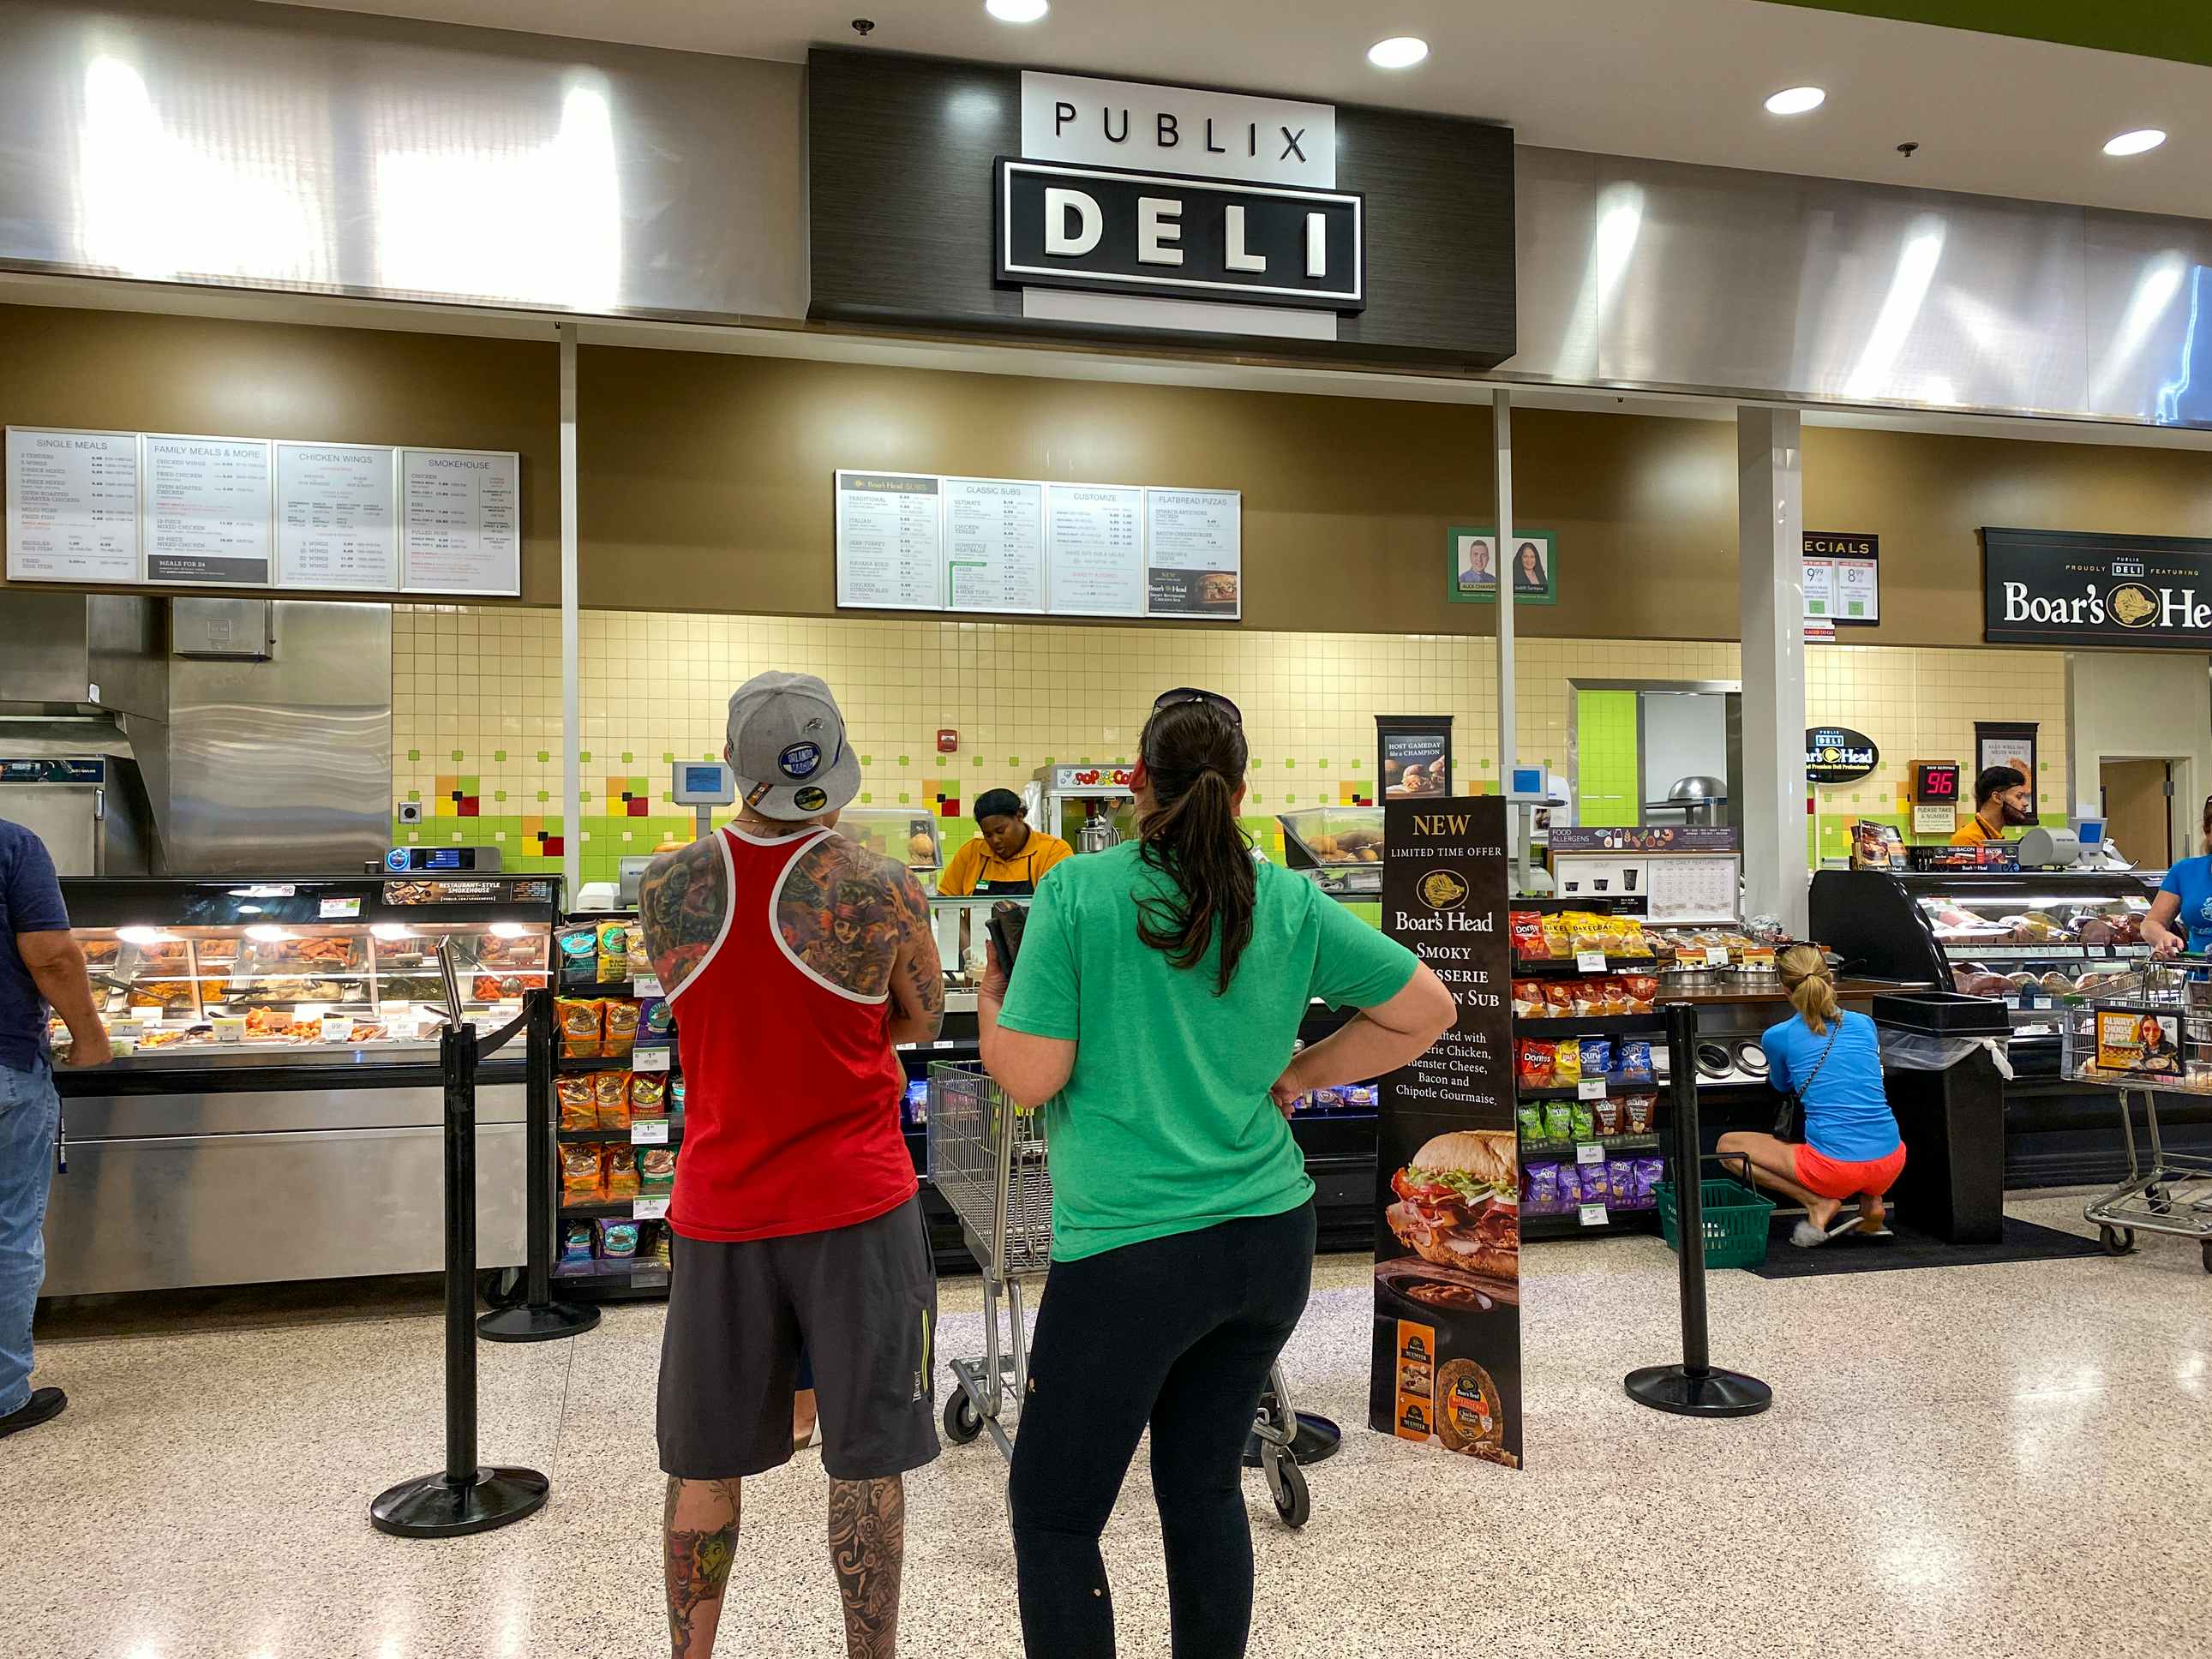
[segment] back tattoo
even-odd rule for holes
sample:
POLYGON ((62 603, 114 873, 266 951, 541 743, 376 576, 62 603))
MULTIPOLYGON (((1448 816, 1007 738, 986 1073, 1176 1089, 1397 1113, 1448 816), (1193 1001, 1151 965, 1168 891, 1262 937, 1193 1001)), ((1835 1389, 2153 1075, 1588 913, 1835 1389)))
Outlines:
POLYGON ((817 842, 794 861, 781 885, 775 922, 787 947, 814 973, 843 988, 872 999, 886 995, 898 951, 908 940, 928 934, 927 907, 913 878, 904 868, 833 833, 817 842))

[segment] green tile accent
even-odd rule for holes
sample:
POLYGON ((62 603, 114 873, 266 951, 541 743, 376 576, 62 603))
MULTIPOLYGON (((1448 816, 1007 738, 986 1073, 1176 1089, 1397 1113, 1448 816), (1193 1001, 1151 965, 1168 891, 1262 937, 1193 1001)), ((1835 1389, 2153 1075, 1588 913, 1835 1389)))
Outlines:
POLYGON ((1018 757, 1008 757, 1007 764, 1010 769, 1018 769, 1020 763, 1018 757))
POLYGON ((633 762, 634 757, 631 751, 622 751, 620 757, 622 762, 626 764, 633 762))
POLYGON ((1640 817, 1640 757, 1638 742, 1638 702, 1636 692, 1583 690, 1577 692, 1577 727, 1579 747, 1579 823, 1593 826, 1633 826, 1640 817))
POLYGON ((897 765, 902 769, 908 768, 911 763, 908 757, 902 754, 897 757, 897 765))
POLYGON ((550 792, 541 789, 536 792, 536 799, 538 803, 543 804, 547 802, 550 799, 550 792))
POLYGON ((592 761, 592 756, 591 751, 581 751, 579 756, 580 763, 587 764, 592 761))
POLYGON ((494 791, 494 798, 496 802, 505 802, 507 799, 507 793, 503 790, 494 791))
POLYGON ((494 751, 494 758, 496 762, 504 763, 507 758, 507 752, 503 749, 498 749, 494 751))
POLYGON ((862 765, 866 767, 872 767, 874 763, 873 757, 868 755, 863 755, 861 758, 862 765))
POLYGON ((421 792, 417 789, 410 789, 407 792, 406 798, 410 802, 419 802, 421 799, 421 792))
POLYGON ((672 763, 675 758, 673 751, 663 751, 660 757, 663 763, 672 763))
POLYGON ((859 797, 860 801, 864 805, 872 804, 873 797, 871 792, 863 791, 859 797))
POLYGON ((407 758, 410 761, 419 761, 422 757, 420 749, 411 748, 407 750, 407 758))
POLYGON ((537 752, 537 760, 541 764, 548 763, 550 758, 550 751, 542 749, 537 752))
POLYGON ((465 758, 465 751, 457 748, 450 751, 450 757, 452 760, 458 763, 465 758))
POLYGON ((902 805, 911 805, 911 795, 906 792, 901 792, 898 796, 898 802, 902 805))

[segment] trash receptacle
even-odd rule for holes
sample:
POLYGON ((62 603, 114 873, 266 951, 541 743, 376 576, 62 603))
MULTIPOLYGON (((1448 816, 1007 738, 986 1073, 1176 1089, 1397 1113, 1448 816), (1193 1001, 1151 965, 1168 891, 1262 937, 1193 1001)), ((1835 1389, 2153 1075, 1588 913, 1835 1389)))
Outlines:
POLYGON ((2001 1242, 2004 1182, 2002 1047, 2011 1030, 2006 1006, 1999 999, 1930 991, 1876 995, 1871 1008, 1881 1042, 1885 1090, 1907 1148, 1907 1162, 1892 1194, 1907 1224, 1957 1245, 2001 1242))

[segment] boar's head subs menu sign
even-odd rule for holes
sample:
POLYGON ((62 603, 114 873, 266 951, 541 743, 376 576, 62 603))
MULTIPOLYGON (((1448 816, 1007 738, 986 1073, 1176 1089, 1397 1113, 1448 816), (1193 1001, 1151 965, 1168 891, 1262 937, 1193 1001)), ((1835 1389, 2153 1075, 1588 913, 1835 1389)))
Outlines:
POLYGON ((1376 1265, 1370 1423, 1375 1430, 1518 1468, 1522 1452, 1517 1151, 1512 1085, 1505 804, 1500 796, 1386 802, 1382 903, 1384 932, 1416 952, 1454 993, 1458 1021, 1427 1054, 1382 1082, 1378 1128, 1376 1265))

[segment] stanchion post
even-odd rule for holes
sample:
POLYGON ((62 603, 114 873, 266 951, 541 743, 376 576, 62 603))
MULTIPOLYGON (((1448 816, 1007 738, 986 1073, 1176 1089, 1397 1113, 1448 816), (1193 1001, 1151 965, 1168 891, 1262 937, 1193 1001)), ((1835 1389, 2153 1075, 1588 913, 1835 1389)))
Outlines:
POLYGON ((459 1019, 448 965, 448 1019, 439 1044, 444 1093, 446 1459, 443 1471, 393 1486, 373 1501, 369 1516, 376 1529, 401 1537, 448 1537, 487 1531, 524 1517, 544 1504, 550 1486, 546 1476, 530 1468, 478 1466, 476 1334, 474 1328, 476 1269, 476 1081, 478 1042, 474 1029, 459 1019))
POLYGON ((546 988, 526 993, 526 1298, 520 1305, 489 1311, 477 1322, 477 1334, 487 1341, 533 1342, 573 1336, 596 1328, 602 1317, 598 1308, 556 1301, 552 1292, 551 1267, 556 1231, 557 1173, 553 1091, 556 1026, 553 993, 546 988))
POLYGON ((1643 1404, 1676 1414, 1711 1417, 1747 1416, 1764 1411, 1771 1402, 1771 1389, 1756 1378, 1711 1366, 1702 1205, 1702 1146, 1697 1102, 1696 1013, 1692 1005, 1677 1002, 1665 1007, 1666 1040, 1669 1056, 1671 1122, 1678 1243, 1677 1251, 1683 1355, 1681 1364, 1641 1368, 1625 1378, 1626 1392, 1643 1404))

